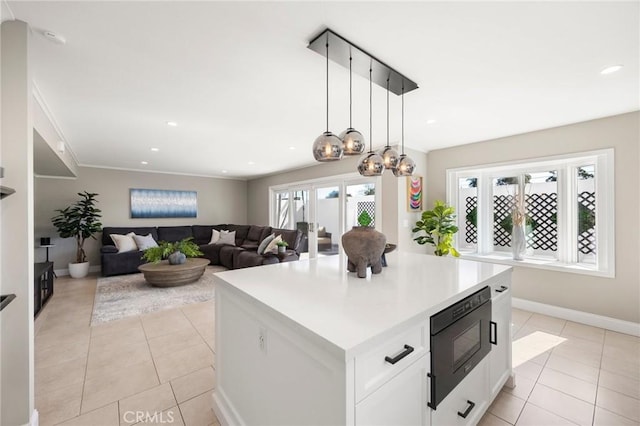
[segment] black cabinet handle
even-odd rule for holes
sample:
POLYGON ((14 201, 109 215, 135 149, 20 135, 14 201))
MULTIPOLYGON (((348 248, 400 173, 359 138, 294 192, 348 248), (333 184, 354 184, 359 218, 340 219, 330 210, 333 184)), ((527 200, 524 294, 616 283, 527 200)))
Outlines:
POLYGON ((430 378, 430 398, 431 400, 427 402, 427 406, 434 410, 436 410, 436 406, 433 402, 434 397, 435 399, 436 385, 436 376, 431 374, 432 373, 427 373, 427 377, 430 378))
POLYGON ((405 344, 404 347, 404 351, 392 358, 388 356, 385 357, 385 361, 390 363, 391 364, 395 364, 407 356, 414 351, 414 348, 410 346, 405 344))
POLYGON ((509 290, 507 289, 509 288, 503 285, 501 285, 499 289, 495 289, 495 291, 500 293, 506 291, 504 290, 509 290))
POLYGON ((465 413, 461 413, 459 410, 457 414, 464 419, 466 418, 475 406, 475 403, 469 400, 467 400, 468 407, 467 408, 464 412, 465 413))
POLYGON ((497 323, 492 321, 490 321, 490 339, 489 339, 491 344, 495 345, 499 344, 497 342, 497 323), (492 338, 491 336, 493 336, 493 340, 492 338))

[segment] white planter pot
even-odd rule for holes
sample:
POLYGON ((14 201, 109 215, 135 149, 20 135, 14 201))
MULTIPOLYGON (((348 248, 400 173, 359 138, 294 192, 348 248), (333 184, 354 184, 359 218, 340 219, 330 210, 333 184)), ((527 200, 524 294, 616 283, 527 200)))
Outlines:
POLYGON ((69 273, 72 278, 83 278, 88 275, 90 263, 88 262, 84 262, 82 263, 69 263, 68 265, 69 273))

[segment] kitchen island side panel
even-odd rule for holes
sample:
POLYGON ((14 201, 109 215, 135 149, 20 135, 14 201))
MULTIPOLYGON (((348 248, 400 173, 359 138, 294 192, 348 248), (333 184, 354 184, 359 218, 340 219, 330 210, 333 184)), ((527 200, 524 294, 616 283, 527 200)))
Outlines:
POLYGON ((228 284, 219 281, 216 286, 216 361, 217 383, 214 392, 214 409, 222 424, 245 425, 307 425, 354 424, 353 404, 346 404, 348 394, 353 394, 353 366, 342 359, 338 359, 315 342, 305 339, 294 326, 263 305, 246 300, 228 284))

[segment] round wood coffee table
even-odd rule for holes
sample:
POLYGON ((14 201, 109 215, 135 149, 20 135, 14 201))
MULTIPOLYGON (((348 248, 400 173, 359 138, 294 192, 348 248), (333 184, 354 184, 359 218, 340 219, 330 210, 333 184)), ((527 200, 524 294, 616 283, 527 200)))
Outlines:
POLYGON ((149 284, 159 287, 173 287, 188 284, 197 281, 203 274, 210 261, 206 259, 198 258, 188 258, 185 263, 178 265, 170 265, 167 260, 156 263, 149 263, 139 266, 138 269, 143 273, 146 280, 149 284))

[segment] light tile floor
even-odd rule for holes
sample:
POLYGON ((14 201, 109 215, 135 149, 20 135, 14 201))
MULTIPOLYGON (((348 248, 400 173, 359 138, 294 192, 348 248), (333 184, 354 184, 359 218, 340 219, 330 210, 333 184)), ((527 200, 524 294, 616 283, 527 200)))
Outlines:
MULTIPOLYGON (((62 277, 56 281, 56 292, 35 323, 36 335, 35 350, 36 407, 40 413, 40 425, 110 426, 142 423, 145 412, 153 416, 145 423, 196 426, 220 425, 211 408, 211 394, 215 380, 214 357, 214 326, 213 301, 121 320, 94 327, 89 327, 96 286, 96 276, 78 281, 62 277)), ((513 360, 517 386, 513 389, 504 388, 481 421, 480 426, 517 426, 586 425, 609 426, 640 425, 640 338, 634 337, 513 308, 513 360)))

